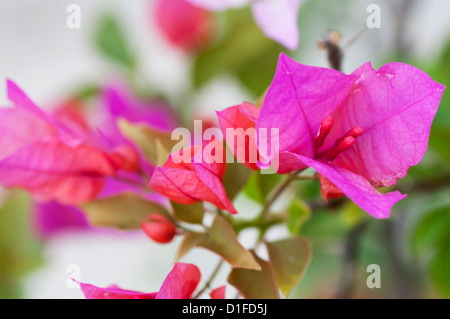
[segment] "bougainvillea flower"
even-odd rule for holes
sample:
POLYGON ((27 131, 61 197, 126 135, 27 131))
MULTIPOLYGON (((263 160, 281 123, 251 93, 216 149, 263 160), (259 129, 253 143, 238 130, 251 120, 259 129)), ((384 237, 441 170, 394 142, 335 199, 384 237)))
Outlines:
MULTIPOLYGON (((391 186, 396 183, 397 179, 405 176, 409 167, 418 164, 426 151, 431 124, 437 111, 444 86, 434 81, 424 72, 412 66, 401 63, 389 63, 375 71, 368 62, 349 75, 334 70, 302 65, 281 54, 276 74, 263 103, 256 125, 257 134, 261 128, 279 128, 279 173, 285 173, 310 166, 363 209, 376 218, 388 218, 392 206, 398 201, 406 197, 397 191, 384 194, 379 193, 374 187, 391 186)), ((270 136, 265 142, 270 145, 270 136)))
POLYGON ((112 176, 115 172, 110 155, 101 150, 85 144, 70 131, 69 127, 35 105, 21 89, 11 81, 7 81, 7 95, 14 105, 0 110, 0 151, 0 185, 7 187, 21 187, 26 189, 38 198, 48 200, 54 199, 67 204, 76 204, 93 199, 100 191, 104 183, 104 176, 112 176))
POLYGON ((159 214, 151 214, 149 217, 141 222, 141 228, 150 238, 156 242, 161 243, 167 243, 171 242, 173 238, 176 234, 177 230, 174 224, 164 216, 159 214))
POLYGON ((104 153, 85 145, 69 146, 55 139, 46 139, 35 142, 20 149, 0 161, 0 184, 5 187, 19 187, 24 188, 37 197, 45 200, 56 199, 62 203, 69 204, 76 204, 88 201, 94 198, 102 189, 105 176, 112 176, 115 172, 104 153))
POLYGON ((298 19, 298 14, 301 3, 305 0, 260 0, 256 1, 248 0, 217 0, 213 1, 207 0, 186 0, 193 4, 209 10, 220 11, 233 8, 237 8, 249 4, 251 5, 253 17, 256 22, 266 36, 278 42, 291 50, 295 50, 298 46, 299 42, 298 19))
POLYGON ((240 105, 233 106, 217 112, 218 120, 227 144, 239 162, 244 164, 250 168, 255 170, 259 170, 257 164, 259 156, 255 140, 255 129, 256 123, 260 110, 257 106, 245 102, 240 105))
POLYGON ((87 299, 190 299, 200 280, 201 275, 197 266, 190 264, 180 263, 176 263, 173 268, 165 279, 159 291, 154 293, 143 293, 134 291, 124 290, 114 285, 105 288, 101 288, 85 283, 79 283, 83 293, 87 299))
POLYGON ((198 50, 204 47, 211 39, 213 28, 211 13, 204 9, 193 5, 185 0, 157 0, 155 10, 156 22, 159 29, 169 42, 180 49, 190 52, 198 50))
POLYGON ((203 201, 211 203, 221 209, 227 210, 233 214, 238 214, 227 195, 222 182, 226 167, 222 142, 215 138, 213 141, 200 145, 188 147, 176 152, 172 153, 162 167, 157 167, 154 172, 150 181, 150 188, 176 202, 184 204, 194 203, 198 201, 203 201), (211 148, 222 151, 221 159, 208 158, 212 154, 204 149, 211 148))

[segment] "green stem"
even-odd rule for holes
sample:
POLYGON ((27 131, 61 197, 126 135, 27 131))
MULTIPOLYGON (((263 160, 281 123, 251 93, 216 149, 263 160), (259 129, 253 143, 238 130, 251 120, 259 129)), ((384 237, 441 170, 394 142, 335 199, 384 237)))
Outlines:
POLYGON ((237 235, 238 234, 244 229, 251 228, 256 228, 260 230, 261 232, 265 233, 266 230, 273 226, 282 223, 286 220, 282 217, 272 217, 266 220, 263 219, 259 216, 255 218, 250 220, 231 220, 230 223, 237 235))

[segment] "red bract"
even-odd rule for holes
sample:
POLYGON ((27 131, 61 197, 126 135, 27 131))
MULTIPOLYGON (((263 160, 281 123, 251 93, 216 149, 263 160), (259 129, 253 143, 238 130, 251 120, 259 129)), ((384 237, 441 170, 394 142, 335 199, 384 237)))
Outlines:
POLYGON ((174 267, 164 281, 159 291, 154 293, 143 293, 134 291, 124 290, 115 285, 110 286, 106 288, 101 288, 85 283, 80 283, 83 293, 87 299, 190 299, 200 280, 201 275, 197 266, 190 264, 180 263, 176 263, 174 267))
POLYGON ((221 286, 211 291, 210 294, 211 299, 225 299, 226 287, 227 286, 221 286))
POLYGON ((214 141, 198 146, 189 147, 171 154, 162 167, 157 167, 152 176, 150 183, 150 188, 176 202, 184 204, 188 204, 200 201, 210 202, 221 209, 225 209, 234 214, 238 214, 227 195, 222 182, 226 167, 224 160, 223 145, 219 140, 215 139, 214 141), (211 156, 210 149, 215 149, 217 152, 222 151, 222 155, 211 156))
POLYGON ((258 171, 257 161, 259 156, 255 140, 255 129, 256 121, 260 111, 259 108, 249 103, 243 103, 243 104, 231 107, 217 113, 220 125, 226 140, 227 144, 239 162, 244 164, 250 168, 258 171))
MULTIPOLYGON (((320 173, 324 182, 322 190, 326 197, 339 196, 337 189, 351 199, 363 209, 376 218, 388 218, 392 206, 398 201, 406 197, 397 191, 384 194, 379 193, 374 187, 390 186, 396 183, 397 179, 405 176, 409 167, 418 164, 427 149, 430 127, 437 110, 445 86, 434 81, 423 71, 404 63, 390 63, 375 71, 368 62, 349 75, 330 69, 302 65, 281 54, 275 77, 267 93, 256 124, 256 131, 275 128, 279 130, 279 173, 285 173, 311 167, 320 173)), ((269 136, 262 144, 271 145, 269 136)))
POLYGON ((24 188, 37 197, 44 200, 56 199, 62 203, 69 204, 76 204, 91 200, 100 192, 104 184, 104 176, 112 176, 115 172, 102 152, 84 145, 69 146, 55 139, 48 139, 35 142, 22 148, 0 161, 0 184, 6 187, 19 187, 24 188))
POLYGON ((121 145, 116 147, 113 152, 109 157, 112 165, 117 169, 121 168, 126 171, 131 172, 137 172, 140 168, 140 156, 138 152, 132 147, 128 145, 121 145))
POLYGON ((184 0, 158 0, 155 8, 157 24, 160 30, 165 36, 170 43, 180 48, 189 52, 203 48, 210 40, 212 32, 212 21, 211 14, 207 11, 192 5, 184 0))
POLYGON ((173 223, 163 216, 159 214, 152 214, 145 220, 141 222, 141 227, 143 230, 150 238, 159 243, 166 243, 171 242, 176 233, 176 228, 173 223))

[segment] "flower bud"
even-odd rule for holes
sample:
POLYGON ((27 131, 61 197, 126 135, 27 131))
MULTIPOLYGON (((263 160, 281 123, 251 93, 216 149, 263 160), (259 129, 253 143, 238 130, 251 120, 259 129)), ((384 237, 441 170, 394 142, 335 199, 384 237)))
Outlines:
POLYGON ((167 243, 171 241, 175 235, 177 230, 174 224, 164 216, 159 214, 151 214, 147 219, 141 222, 141 227, 146 234, 154 241, 160 243, 167 243))
POLYGON ((187 0, 158 0, 155 7, 156 23, 160 31, 171 44, 187 52, 197 51, 205 47, 210 42, 213 32, 212 16, 210 12, 192 5, 187 0))

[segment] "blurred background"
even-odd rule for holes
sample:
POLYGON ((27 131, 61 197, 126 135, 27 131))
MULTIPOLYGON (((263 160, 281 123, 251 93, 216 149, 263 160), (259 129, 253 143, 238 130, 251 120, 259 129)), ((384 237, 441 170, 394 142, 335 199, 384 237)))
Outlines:
MULTIPOLYGON (((328 67, 327 53, 317 47, 330 30, 338 30, 342 37, 340 44, 343 50, 342 71, 348 74, 368 60, 376 70, 389 61, 405 62, 425 70, 435 81, 450 86, 450 2, 445 0, 400 0, 386 1, 336 0, 310 0, 301 5, 299 19, 300 47, 293 53, 264 36, 255 23, 248 8, 217 13, 202 12, 200 16, 176 8, 171 11, 160 4, 165 1, 175 4, 175 0, 89 0, 66 1, 0 0, 0 106, 8 105, 4 82, 11 78, 42 108, 49 109, 74 100, 94 109, 101 101, 99 94, 101 88, 112 83, 120 83, 133 95, 142 99, 167 103, 175 113, 180 126, 190 127, 194 118, 216 122, 215 111, 246 101, 255 101, 271 83, 279 53, 284 52, 304 64, 328 67), (378 4, 381 9, 381 28, 368 29, 366 25, 368 4, 378 4), (81 28, 68 28, 67 20, 71 13, 66 11, 71 3, 80 7, 81 28)), ((290 298, 450 298, 450 96, 447 88, 432 128, 428 152, 418 166, 413 168, 395 187, 409 196, 394 207, 389 220, 372 220, 351 202, 341 200, 325 203, 320 196, 318 182, 297 183, 294 190, 283 199, 299 198, 300 208, 292 213, 289 229, 276 228, 269 235, 276 237, 293 232, 309 237, 313 246, 313 259, 303 279, 290 298), (370 263, 381 266, 381 289, 367 289, 367 267, 370 263)), ((0 298, 83 298, 82 292, 66 280, 71 276, 102 287, 115 283, 126 289, 147 292, 156 291, 171 268, 179 240, 163 245, 152 242, 140 231, 125 232, 91 227, 70 208, 47 207, 46 214, 25 192, 0 189, 0 298)), ((194 250, 182 261, 196 263, 206 279, 216 257, 203 251, 194 250)), ((248 186, 236 201, 236 209, 245 216, 258 211, 260 206, 248 186)), ((226 283, 227 268, 216 279, 217 286, 226 283)), ((244 246, 252 241, 251 232, 242 234, 244 246)), ((226 297, 235 296, 230 288, 226 297)))

